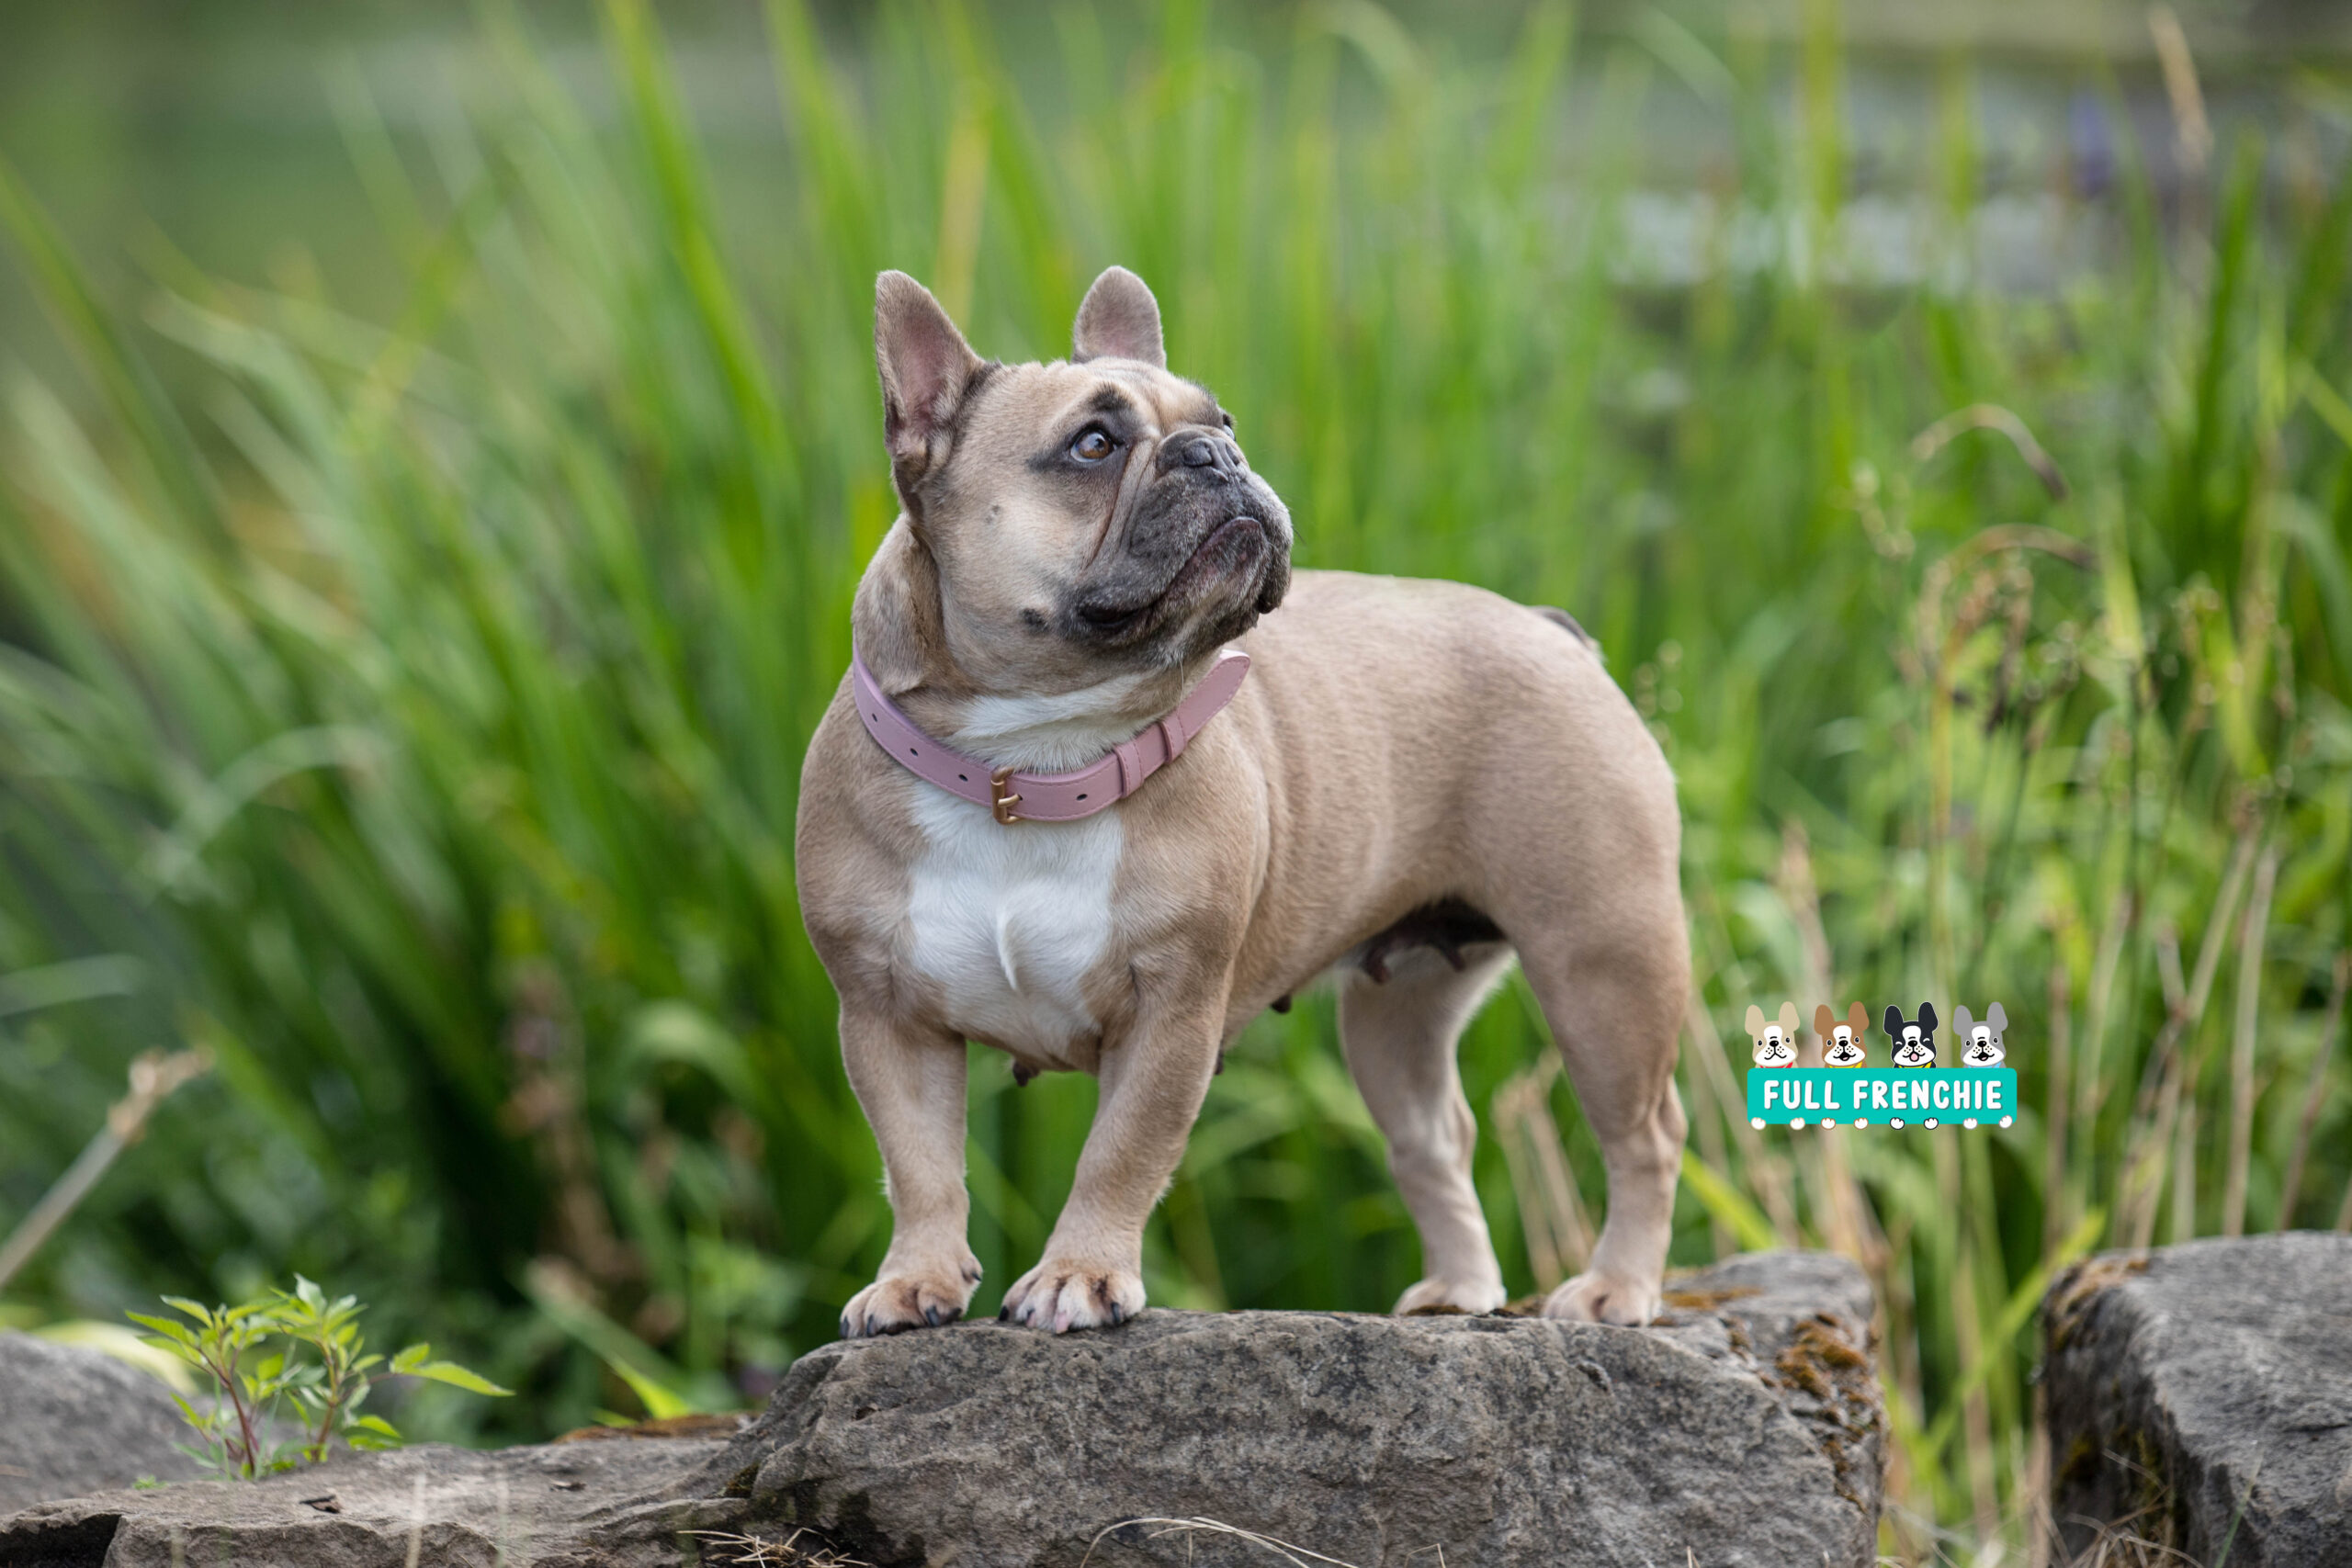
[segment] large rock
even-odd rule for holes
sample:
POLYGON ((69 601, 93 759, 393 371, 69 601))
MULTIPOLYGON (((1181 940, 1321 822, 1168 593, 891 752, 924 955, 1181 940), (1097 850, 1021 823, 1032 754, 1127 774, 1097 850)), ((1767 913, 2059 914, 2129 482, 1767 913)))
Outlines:
POLYGON ((2147 1253, 2101 1254, 2062 1275, 2045 1298, 2045 1386, 2052 1461, 2052 1516, 2071 1552, 2088 1550, 2102 1530, 2126 1530, 2211 1563, 2226 1555, 2230 1568, 2352 1563, 2352 1236, 2294 1233, 2247 1239, 2201 1241, 2147 1253))
MULTIPOLYGON (((1704 1562, 1714 1565, 1873 1562, 1880 1478, 1881 1410, 1866 1352, 1871 1296, 1860 1271, 1838 1258, 1775 1255, 1741 1258, 1680 1282, 1665 1325, 1641 1331, 1505 1317, 1391 1318, 1325 1314, 1149 1314, 1121 1333, 1057 1339, 988 1325, 824 1348, 802 1359, 735 1451, 752 1520, 808 1528, 879 1568, 934 1562, 1077 1568, 1104 1531, 1125 1518, 1210 1518, 1362 1566, 1447 1562, 1504 1565, 1704 1562)), ((1230 1537, 1131 1525, 1094 1551, 1101 1563, 1267 1561, 1230 1537)))
POLYGON ((240 1488, 207 1483, 51 1505, 0 1524, 0 1563, 165 1568, 176 1539, 235 1541, 239 1559, 300 1568, 392 1568, 417 1540, 426 1562, 488 1564, 499 1549, 546 1567, 733 1561, 749 1541, 823 1543, 870 1564, 1055 1565, 1270 1562, 1236 1537, 1132 1520, 1216 1520, 1359 1565, 1510 1564, 1871 1564, 1874 1560, 1883 1418, 1868 1357, 1869 1290, 1851 1264, 1817 1255, 1748 1256, 1673 1282, 1665 1319, 1642 1330, 1527 1319, 1152 1311, 1122 1328, 1055 1337, 985 1322, 818 1349, 797 1362, 764 1414, 729 1440, 574 1443, 481 1455, 429 1449, 356 1459, 240 1488), (332 1493, 337 1514, 304 1503, 332 1493))
POLYGON ((170 1479, 197 1473, 197 1463, 174 1445, 187 1435, 169 1391, 159 1380, 96 1350, 12 1333, 0 1335, 0 1517, 39 1502, 130 1485, 143 1477, 170 1479))

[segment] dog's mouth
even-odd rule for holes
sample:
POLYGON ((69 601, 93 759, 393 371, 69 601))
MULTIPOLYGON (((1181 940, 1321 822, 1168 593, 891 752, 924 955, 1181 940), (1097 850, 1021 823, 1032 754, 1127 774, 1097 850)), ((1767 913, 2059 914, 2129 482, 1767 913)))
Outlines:
POLYGON ((1166 581, 1142 599, 1104 598, 1083 601, 1073 607, 1076 617, 1091 632, 1115 640, 1147 629, 1152 623, 1189 606, 1208 584, 1248 571, 1259 573, 1269 552, 1270 539, 1265 524, 1253 514, 1244 513, 1227 519, 1206 531, 1166 581))

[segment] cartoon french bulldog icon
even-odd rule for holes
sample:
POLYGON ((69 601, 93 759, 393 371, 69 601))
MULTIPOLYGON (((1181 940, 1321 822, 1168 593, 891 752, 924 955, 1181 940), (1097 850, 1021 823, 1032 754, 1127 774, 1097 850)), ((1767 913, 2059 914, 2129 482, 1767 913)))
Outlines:
POLYGON ((1823 1060, 1826 1066, 1839 1068, 1860 1068, 1866 1065, 1867 1058, 1863 1042, 1868 1029, 1868 1010, 1863 1003, 1857 1001, 1850 1005, 1845 1020, 1839 1021, 1827 1004, 1817 1005, 1815 1015, 1815 1030, 1823 1042, 1823 1060))
POLYGON ((1783 1002, 1777 1021, 1768 1020, 1759 1006, 1751 1003, 1746 1016, 1747 1028, 1754 1042, 1753 1059, 1757 1066, 1775 1069, 1794 1067, 1796 1061, 1798 1015, 1794 1002, 1783 1002))
POLYGON ((1957 1029, 1961 1042, 1961 1065, 1972 1068, 2000 1066, 2006 1058, 2001 1033, 2006 1028, 2006 1017, 2002 1005, 1996 1001, 1989 1009, 1985 1019, 1973 1021, 1965 1007, 1955 1009, 1957 1029))
MULTIPOLYGON (((1929 1068, 1935 1066, 1934 1035, 1938 1021, 1931 1003, 1922 1002, 1917 1021, 1903 1021, 1900 1008, 1891 1003, 1885 1010, 1883 1029, 1894 1043, 1893 1062, 1898 1068, 1929 1068)), ((1963 1010, 1962 1016, 1963 1032, 1966 1016, 1963 1010)))

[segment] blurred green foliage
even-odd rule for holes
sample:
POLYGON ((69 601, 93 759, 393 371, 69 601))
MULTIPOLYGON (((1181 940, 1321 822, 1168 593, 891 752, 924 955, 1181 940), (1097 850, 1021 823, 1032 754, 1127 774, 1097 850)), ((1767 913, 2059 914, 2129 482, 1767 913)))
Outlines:
MULTIPOLYGON (((2112 256, 2053 294, 1996 292, 1970 265, 1979 143, 1962 62, 1940 108, 1933 276, 1890 284, 1849 265, 1843 65, 1831 8, 1794 47, 1679 28, 1596 47, 1560 6, 1537 6, 1499 64, 1455 62, 1368 3, 1305 7, 1241 49, 1199 5, 1169 3, 1138 41, 1083 8, 1057 14, 1065 103, 1037 107, 971 10, 888 6, 825 37, 796 0, 765 14, 786 134, 755 244, 719 219, 697 136, 647 9, 616 0, 604 13, 609 95, 567 85, 503 11, 483 24, 513 96, 414 155, 353 76, 334 86, 352 162, 406 284, 391 321, 346 311, 313 276, 232 287, 161 255, 141 312, 106 305, 17 172, 0 166, 0 219, 96 394, 9 381, 0 539, 0 1221, 23 1211, 100 1122, 132 1053, 166 1041, 209 1047, 220 1069, 175 1102, 14 1290, 44 1314, 105 1314, 164 1291, 237 1300, 298 1269, 363 1295, 387 1334, 432 1337, 522 1393, 497 1404, 411 1397, 404 1430, 481 1441, 542 1436, 610 1408, 736 1403, 821 1338, 888 1236, 874 1146, 838 1067, 831 997, 794 908, 790 832, 801 749, 846 663, 849 594, 891 514, 868 338, 874 272, 914 270, 994 356, 1057 355, 1086 281, 1116 259, 1159 291, 1176 367, 1213 386, 1296 519, 1301 563, 1463 578, 1574 609, 1661 737, 1681 781, 1700 994, 1680 1072, 1694 1125, 1675 1260, 1771 1239, 1850 1250, 1877 1281, 1898 1441, 1889 1549, 1909 1558, 2031 1529, 2030 1309, 2052 1266, 2087 1247, 2334 1219, 2352 1170, 2352 1075, 2320 1055, 2352 844, 2352 461, 2344 293, 2352 183, 2244 134, 2161 183, 2120 130, 2112 256), (1754 1133, 1735 1100, 1747 1002, 2004 1003, 2028 1113, 2005 1133, 1754 1133), (1632 130, 1659 94, 1722 130, 1693 276, 1668 283, 1625 271, 1632 130), (1739 213, 1765 215, 1763 253, 1736 254, 1739 213)), ((1254 1024, 1220 1078, 1148 1242, 1148 1290, 1162 1305, 1384 1308, 1419 1271, 1412 1233, 1333 1043, 1328 997, 1254 1024)), ((1471 1027, 1463 1076, 1494 1132, 1477 1168, 1514 1289, 1550 1283, 1581 1222, 1541 1168, 1555 1148, 1597 1210, 1600 1162, 1516 985, 1471 1027)), ((976 1071, 969 1153, 984 1312, 1042 1244, 1092 1108, 1091 1079, 1046 1077, 1022 1092, 993 1057, 976 1071)))

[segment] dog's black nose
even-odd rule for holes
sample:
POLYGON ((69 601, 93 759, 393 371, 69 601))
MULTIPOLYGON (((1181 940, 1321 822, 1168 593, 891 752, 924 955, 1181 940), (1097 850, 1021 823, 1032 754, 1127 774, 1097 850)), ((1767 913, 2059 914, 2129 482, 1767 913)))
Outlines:
POLYGON ((1182 465, 1193 468, 1206 468, 1221 475, 1234 475, 1246 470, 1246 463, 1237 444, 1222 434, 1209 433, 1181 443, 1176 448, 1182 465))

